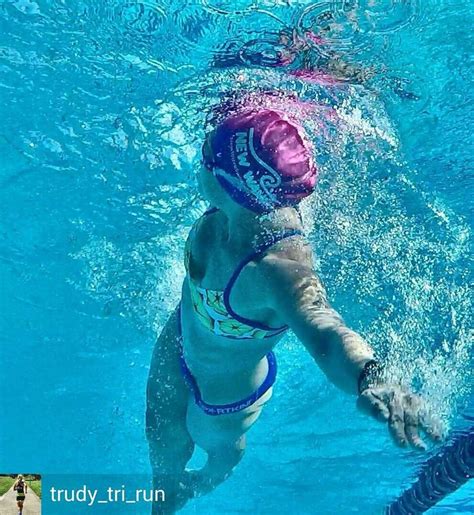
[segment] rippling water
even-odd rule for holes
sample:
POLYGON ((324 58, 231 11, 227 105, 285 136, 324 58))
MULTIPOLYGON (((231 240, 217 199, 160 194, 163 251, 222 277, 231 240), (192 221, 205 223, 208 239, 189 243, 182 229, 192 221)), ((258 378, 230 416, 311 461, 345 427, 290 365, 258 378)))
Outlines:
MULTIPOLYGON (((405 377, 419 385, 450 426, 458 425, 472 385, 471 299, 472 161, 472 58, 474 13, 470 2, 385 0, 315 2, 283 0, 123 1, 51 1, 12 0, 0 2, 0 149, 1 157, 0 196, 2 287, 3 385, 30 385, 4 400, 14 419, 0 430, 0 470, 19 462, 44 473, 148 472, 143 426, 144 387, 154 337, 180 294, 182 241, 204 205, 198 195, 194 174, 207 109, 229 90, 279 88, 337 111, 340 122, 323 133, 314 119, 304 123, 316 141, 322 174, 318 193, 304 207, 304 215, 321 273, 333 302, 353 327, 361 331, 378 351, 402 366, 405 377), (338 88, 323 88, 287 74, 298 62, 279 68, 258 67, 257 62, 273 65, 285 46, 281 36, 303 37, 311 32, 322 35, 327 45, 311 43, 304 57, 318 67, 332 51, 373 70, 366 87, 349 82, 338 88), (13 453, 16 426, 37 434, 13 453), (15 366, 18 346, 22 349, 22 369, 15 366)), ((251 435, 250 451, 232 479, 213 494, 190 505, 186 513, 335 513, 375 513, 408 483, 422 457, 392 448, 385 433, 356 414, 352 400, 341 396, 326 383, 294 339, 288 338, 278 351, 281 371, 274 400, 251 435)), ((462 495, 455 507, 470 510, 462 495)))

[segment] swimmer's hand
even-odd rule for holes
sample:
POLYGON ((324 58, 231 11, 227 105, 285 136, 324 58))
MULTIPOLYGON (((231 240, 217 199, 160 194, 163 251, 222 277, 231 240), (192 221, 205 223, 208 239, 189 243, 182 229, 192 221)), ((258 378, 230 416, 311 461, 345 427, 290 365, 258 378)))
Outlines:
POLYGON ((443 437, 442 423, 430 413, 425 402, 420 396, 413 393, 408 389, 400 385, 382 384, 372 385, 362 390, 357 402, 358 408, 382 422, 387 422, 390 433, 396 444, 402 447, 411 446, 420 450, 426 450, 427 446, 420 436, 420 432, 424 431, 428 437, 437 442, 441 441, 443 437))

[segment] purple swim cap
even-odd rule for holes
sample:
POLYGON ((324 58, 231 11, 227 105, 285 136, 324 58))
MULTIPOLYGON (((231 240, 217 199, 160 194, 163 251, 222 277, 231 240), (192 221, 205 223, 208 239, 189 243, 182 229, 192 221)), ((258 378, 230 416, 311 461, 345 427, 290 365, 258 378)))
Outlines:
POLYGON ((258 213, 267 212, 279 207, 298 205, 299 201, 313 192, 316 181, 317 169, 313 161, 312 147, 305 137, 302 128, 289 121, 284 113, 264 108, 233 114, 218 125, 206 138, 203 148, 203 160, 206 167, 213 171, 219 183, 235 202, 258 213))

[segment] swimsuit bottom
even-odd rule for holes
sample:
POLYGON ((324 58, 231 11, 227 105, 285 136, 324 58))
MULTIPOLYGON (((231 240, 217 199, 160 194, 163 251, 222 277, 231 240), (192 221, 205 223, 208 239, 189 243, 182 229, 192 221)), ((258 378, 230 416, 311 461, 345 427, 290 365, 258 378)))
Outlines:
POLYGON ((179 357, 182 374, 188 387, 194 395, 195 402, 207 415, 218 415, 235 413, 243 410, 253 404, 265 394, 272 386, 276 380, 277 366, 275 355, 271 350, 266 356, 268 363, 268 372, 266 377, 262 384, 251 394, 243 399, 232 403, 220 405, 212 405, 207 403, 203 400, 196 380, 192 374, 185 361, 182 343, 181 314, 181 307, 179 304, 178 309, 178 342, 180 354, 179 357))

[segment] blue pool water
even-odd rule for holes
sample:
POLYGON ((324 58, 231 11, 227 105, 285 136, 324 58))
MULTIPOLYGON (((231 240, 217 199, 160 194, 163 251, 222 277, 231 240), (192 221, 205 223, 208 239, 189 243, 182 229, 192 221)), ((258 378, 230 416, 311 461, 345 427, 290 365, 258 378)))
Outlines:
MULTIPOLYGON (((277 49, 275 34, 283 28, 310 29, 320 13, 330 11, 334 17, 326 37, 345 58, 374 67, 377 72, 367 87, 348 84, 328 96, 344 118, 344 132, 334 127, 322 138, 310 120, 307 128, 317 141, 322 174, 318 193, 302 209, 318 266, 333 303, 351 325, 423 392, 450 428, 462 427, 474 413, 472 394, 473 346, 470 332, 472 265, 470 258, 472 241, 473 115, 472 61, 474 10, 471 1, 427 0, 292 1, 276 0, 131 0, 4 0, 0 2, 0 232, 0 311, 2 418, 0 429, 0 472, 38 472, 53 484, 63 484, 78 477, 100 483, 106 477, 140 478, 149 473, 144 426, 144 393, 151 351, 158 331, 178 300, 183 271, 181 256, 186 232, 205 207, 198 194, 194 172, 203 133, 204 110, 224 92, 237 88, 276 87, 296 91, 305 99, 323 101, 329 94, 323 88, 286 77, 284 70, 252 67, 251 52, 262 51, 271 59, 277 49), (238 67, 210 70, 210 58, 232 42, 244 58, 238 67)), ((356 412, 355 403, 328 384, 291 335, 277 348, 280 370, 274 397, 250 435, 248 452, 232 478, 210 495, 189 504, 182 513, 220 513, 375 514, 412 483, 418 466, 436 450, 423 454, 395 449, 385 430, 356 412)), ((474 512, 474 487, 468 484, 431 511, 437 514, 474 512)), ((50 507, 52 513, 79 513, 79 508, 50 507)))

